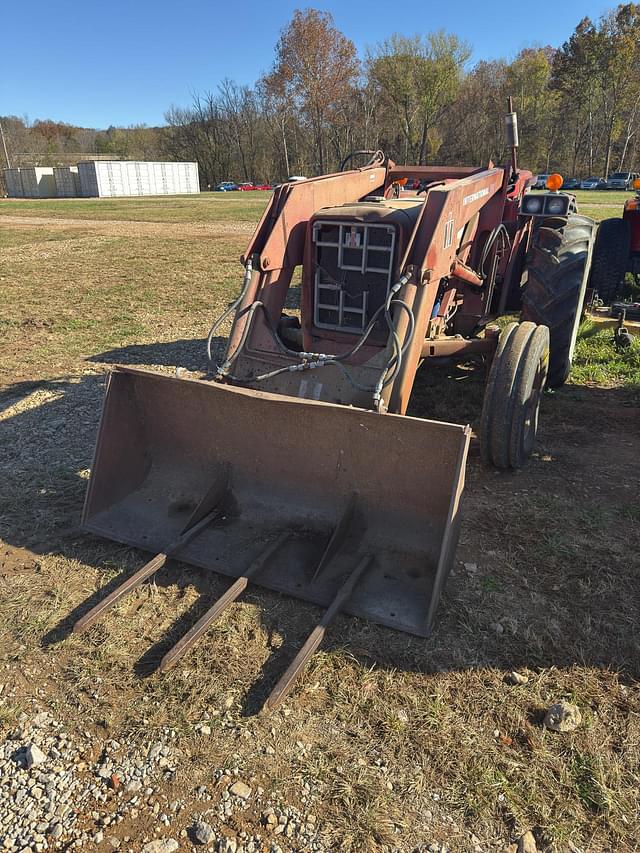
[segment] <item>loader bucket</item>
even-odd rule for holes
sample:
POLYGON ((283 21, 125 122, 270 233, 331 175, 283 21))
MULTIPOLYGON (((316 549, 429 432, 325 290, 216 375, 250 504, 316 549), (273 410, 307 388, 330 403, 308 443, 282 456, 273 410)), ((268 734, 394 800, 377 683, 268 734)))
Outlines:
POLYGON ((428 635, 457 544, 460 502, 470 432, 468 427, 364 410, 117 367, 110 375, 83 517, 86 531, 153 552, 174 553, 179 542, 179 560, 238 579, 249 572, 259 585, 327 607, 356 565, 367 565, 343 609, 353 615, 420 636, 428 635), (187 525, 199 521, 197 535, 181 540, 187 525), (211 523, 201 521, 206 512, 212 515, 211 523))

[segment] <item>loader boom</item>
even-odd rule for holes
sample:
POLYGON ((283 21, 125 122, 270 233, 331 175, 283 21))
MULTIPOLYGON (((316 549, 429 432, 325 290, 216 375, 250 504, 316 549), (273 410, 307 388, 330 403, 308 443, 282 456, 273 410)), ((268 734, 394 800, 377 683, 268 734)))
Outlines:
MULTIPOLYGON (((509 283, 513 255, 482 257, 481 249, 499 227, 508 235, 504 214, 520 200, 528 172, 513 187, 509 168, 399 167, 389 162, 385 170, 377 165, 280 187, 269 205, 243 257, 252 272, 237 308, 220 381, 258 389, 405 414, 417 370, 424 356, 426 340, 441 340, 453 331, 450 320, 457 311, 475 301, 475 314, 467 317, 467 333, 490 316, 489 303, 497 274, 509 283), (381 269, 370 264, 370 255, 379 259, 384 247, 372 242, 374 230, 386 227, 392 235, 392 251, 387 253, 389 279, 385 298, 392 289, 393 307, 388 309, 389 327, 382 336, 362 336, 372 312, 368 278, 381 269), (286 307, 294 269, 303 264, 299 350, 284 348, 276 329, 286 307), (339 257, 330 281, 318 280, 319 258, 334 243, 339 257), (329 314, 332 306, 320 301, 352 287, 337 303, 332 323, 319 323, 319 314, 329 314), (340 232, 336 242, 330 243, 321 228, 333 222, 340 232), (410 181, 422 188, 420 193, 395 190, 410 181), (360 317, 360 329, 343 322, 343 316, 360 317), (354 264, 345 256, 361 251, 354 264), (480 275, 468 262, 484 265, 480 275), (350 274, 360 265, 360 281, 350 274), (489 280, 483 270, 493 264, 489 280)), ((517 216, 511 216, 511 231, 516 232, 517 216)))

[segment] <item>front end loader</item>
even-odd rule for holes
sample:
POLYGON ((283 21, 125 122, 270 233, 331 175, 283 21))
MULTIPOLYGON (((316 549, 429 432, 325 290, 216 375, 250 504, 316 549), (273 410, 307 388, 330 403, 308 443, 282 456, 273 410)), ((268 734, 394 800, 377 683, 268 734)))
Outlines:
POLYGON ((85 530, 155 553, 155 557, 76 623, 78 632, 87 628, 123 596, 161 568, 170 556, 235 579, 223 596, 164 657, 160 670, 172 666, 252 582, 328 609, 266 704, 279 704, 339 610, 423 637, 428 637, 456 549, 470 427, 405 415, 418 368, 437 358, 481 355, 490 365, 481 422, 481 450, 486 461, 506 469, 522 466, 533 450, 541 395, 551 370, 564 382, 584 296, 591 252, 590 220, 577 216, 573 197, 552 192, 537 196, 527 193, 533 175, 517 168, 515 114, 509 114, 513 160, 505 167, 398 166, 376 151, 366 165, 277 188, 242 259, 245 276, 240 294, 221 319, 233 317, 225 355, 208 380, 174 378, 118 366, 110 375, 83 517, 85 530), (551 315, 554 295, 572 326, 560 330, 551 315), (499 331, 495 318, 521 310, 524 318, 499 331), (299 315, 285 308, 299 291, 299 315), (301 288, 291 284, 301 266, 301 288), (552 297, 540 302, 540 288, 552 297))

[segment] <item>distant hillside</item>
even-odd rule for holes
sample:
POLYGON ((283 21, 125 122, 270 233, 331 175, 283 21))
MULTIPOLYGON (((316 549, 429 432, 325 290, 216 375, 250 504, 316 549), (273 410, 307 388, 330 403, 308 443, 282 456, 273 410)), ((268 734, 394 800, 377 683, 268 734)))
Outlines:
MULTIPOLYGON (((48 119, 31 122, 16 116, 0 116, 0 120, 4 133, 9 159, 11 166, 48 166, 73 164, 85 159, 128 159, 151 160, 163 159, 163 128, 151 128, 143 126, 124 128, 111 127, 106 130, 78 127, 48 119)), ((6 166, 3 153, 0 147, 0 167, 6 166)))

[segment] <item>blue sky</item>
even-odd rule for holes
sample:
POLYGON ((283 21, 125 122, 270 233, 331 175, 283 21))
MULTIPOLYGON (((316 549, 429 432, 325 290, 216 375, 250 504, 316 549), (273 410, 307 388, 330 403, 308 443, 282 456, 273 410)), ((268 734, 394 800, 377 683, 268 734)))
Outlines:
POLYGON ((443 28, 469 41, 473 49, 473 60, 513 56, 525 46, 563 43, 584 14, 596 19, 615 4, 580 0, 530 3, 496 0, 490 3, 455 0, 386 0, 347 0, 318 3, 233 0, 184 0, 180 4, 161 0, 114 0, 108 3, 36 0, 32 2, 6 4, 2 14, 3 33, 0 42, 0 114, 15 114, 34 118, 50 118, 89 127, 143 123, 160 124, 170 104, 188 105, 191 91, 212 90, 223 77, 250 84, 271 66, 277 37, 295 9, 309 5, 332 12, 338 28, 354 41, 360 52, 396 31, 407 35, 443 28))

